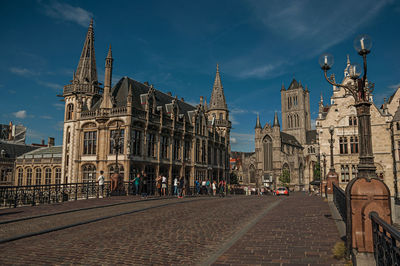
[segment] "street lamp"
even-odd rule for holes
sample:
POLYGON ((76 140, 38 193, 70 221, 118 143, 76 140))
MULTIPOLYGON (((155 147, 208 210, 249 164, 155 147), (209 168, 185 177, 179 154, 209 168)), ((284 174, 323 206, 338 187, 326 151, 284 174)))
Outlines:
POLYGON ((323 177, 325 180, 326 176, 326 153, 324 153, 322 154, 323 158, 323 177))
POLYGON ((118 158, 118 154, 120 149, 122 145, 121 141, 120 126, 117 121, 117 128, 114 134, 113 135, 114 148, 116 156, 116 160, 115 164, 116 166, 114 170, 114 173, 119 173, 118 158))
POLYGON ((368 35, 359 35, 354 41, 354 47, 358 53, 363 59, 363 75, 361 78, 361 67, 357 64, 352 64, 349 68, 349 75, 351 82, 344 84, 337 84, 332 78, 328 78, 327 73, 332 66, 334 61, 332 55, 326 54, 321 55, 319 62, 324 73, 325 78, 331 85, 343 88, 352 95, 355 101, 355 106, 357 111, 360 146, 360 154, 359 152, 360 161, 358 167, 359 177, 371 178, 376 177, 372 147, 371 133, 370 110, 371 102, 369 101, 369 97, 372 92, 374 87, 373 83, 368 82, 367 77, 367 62, 366 57, 370 52, 372 46, 372 42, 368 35))
MULTIPOLYGON (((377 212, 386 223, 391 223, 390 192, 388 188, 382 181, 377 178, 372 148, 370 108, 372 104, 369 99, 374 87, 373 83, 368 82, 367 77, 367 63, 366 56, 371 52, 372 42, 368 35, 360 35, 354 41, 354 47, 359 55, 363 58, 363 74, 361 78, 361 70, 360 66, 356 64, 350 65, 349 70, 349 75, 350 81, 345 84, 335 84, 334 77, 328 78, 327 72, 330 70, 333 64, 333 56, 329 54, 323 54, 319 59, 320 66, 324 73, 325 78, 331 85, 342 88, 354 98, 358 121, 358 130, 360 145, 359 153, 358 176, 350 181, 347 186, 345 194, 346 198, 346 212, 347 220, 346 224, 347 252, 348 255, 352 247, 360 252, 373 252, 372 234, 371 225, 369 214, 373 211, 377 212)), ((333 169, 333 129, 331 125, 329 130, 331 137, 331 169, 333 169)), ((329 172, 328 179, 331 177, 329 172)))
POLYGON ((329 142, 330 144, 330 167, 329 171, 331 172, 335 172, 334 165, 333 148, 334 147, 333 144, 335 141, 333 138, 334 131, 334 127, 332 124, 329 128, 330 138, 329 142))

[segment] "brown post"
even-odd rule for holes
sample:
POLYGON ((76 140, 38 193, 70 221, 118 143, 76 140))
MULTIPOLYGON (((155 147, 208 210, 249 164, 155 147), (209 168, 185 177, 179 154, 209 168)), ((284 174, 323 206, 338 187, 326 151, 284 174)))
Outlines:
POLYGON ((328 195, 328 200, 332 201, 333 199, 333 183, 335 183, 338 187, 339 185, 338 179, 338 175, 335 171, 334 165, 333 148, 334 139, 333 138, 334 131, 334 127, 330 125, 329 131, 331 136, 330 141, 330 168, 328 173, 326 177, 326 181, 325 186, 326 192, 328 195))

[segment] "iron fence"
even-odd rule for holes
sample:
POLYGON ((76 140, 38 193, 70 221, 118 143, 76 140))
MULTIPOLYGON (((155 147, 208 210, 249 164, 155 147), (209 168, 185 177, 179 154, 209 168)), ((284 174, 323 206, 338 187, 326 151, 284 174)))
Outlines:
MULTIPOLYGON (((0 186, 0 207, 15 207, 25 205, 47 204, 72 200, 95 198, 102 196, 109 196, 110 192, 110 182, 105 182, 104 186, 100 187, 97 182, 89 182, 85 183, 52 184, 41 185, 19 186, 0 186)), ((123 185, 128 188, 128 183, 123 185)))
POLYGON ((376 265, 400 265, 400 250, 399 250, 400 232, 396 228, 388 224, 383 220, 379 216, 376 212, 372 212, 369 214, 372 224, 373 242, 376 265))
POLYGON ((332 183, 333 187, 333 201, 341 216, 344 222, 346 223, 347 219, 347 215, 346 196, 344 190, 342 189, 334 183, 332 183))

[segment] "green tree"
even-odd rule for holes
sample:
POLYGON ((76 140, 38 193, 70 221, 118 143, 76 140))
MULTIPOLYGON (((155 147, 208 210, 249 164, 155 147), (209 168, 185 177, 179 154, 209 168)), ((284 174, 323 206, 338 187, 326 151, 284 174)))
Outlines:
POLYGON ((282 173, 280 177, 279 178, 280 183, 284 186, 287 187, 289 185, 290 181, 290 173, 288 169, 284 168, 282 171, 282 173))
POLYGON ((230 184, 238 184, 238 180, 237 175, 233 172, 231 172, 230 175, 230 184))
POLYGON ((320 164, 317 162, 314 166, 314 180, 321 180, 321 173, 320 164))

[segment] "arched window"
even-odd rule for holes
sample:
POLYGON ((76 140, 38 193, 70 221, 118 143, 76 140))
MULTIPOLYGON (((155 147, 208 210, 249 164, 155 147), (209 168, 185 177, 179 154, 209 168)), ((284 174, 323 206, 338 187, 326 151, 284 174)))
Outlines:
POLYGON ((56 184, 60 184, 61 182, 61 168, 56 168, 55 171, 55 182, 56 184))
POLYGON ((255 169, 254 165, 250 165, 249 170, 250 183, 256 183, 255 173, 255 169))
POLYGON ((40 168, 36 168, 35 171, 35 185, 41 185, 42 171, 42 169, 40 168))
POLYGON ((19 168, 18 171, 18 186, 22 186, 23 182, 23 168, 19 168))
POLYGON ((267 135, 267 136, 264 137, 263 141, 264 159, 264 170, 269 171, 273 170, 272 163, 272 141, 271 137, 267 135))
POLYGON ((31 168, 27 168, 26 173, 26 185, 28 185, 28 186, 32 185, 32 170, 31 168))
POLYGON ((51 168, 46 168, 45 171, 45 184, 51 184, 51 177, 52 173, 51 168))
POLYGON ((90 164, 87 164, 83 166, 82 171, 83 175, 82 180, 84 183, 89 182, 95 182, 96 180, 96 167, 94 165, 90 164))
POLYGON ((303 184, 303 166, 304 165, 300 164, 299 169, 299 184, 303 184))
POLYGON ((72 104, 68 104, 67 107, 66 120, 72 120, 73 118, 74 105, 71 103, 72 104))

